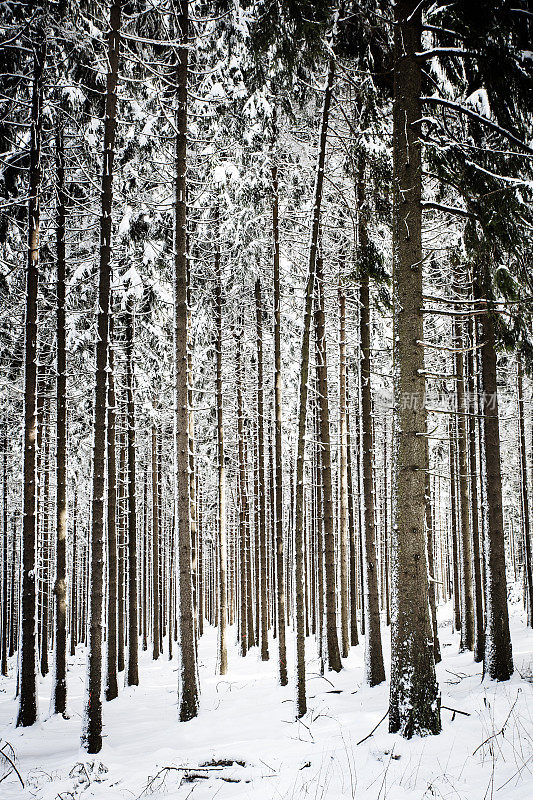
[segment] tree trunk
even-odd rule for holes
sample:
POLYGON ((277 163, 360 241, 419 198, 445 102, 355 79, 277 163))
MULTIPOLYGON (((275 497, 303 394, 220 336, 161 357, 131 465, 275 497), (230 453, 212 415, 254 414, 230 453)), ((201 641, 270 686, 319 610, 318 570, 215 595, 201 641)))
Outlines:
POLYGON ((217 282, 215 289, 216 350, 216 382, 218 465, 218 589, 219 615, 218 646, 218 670, 221 675, 226 675, 228 666, 227 653, 227 563, 226 518, 225 471, 223 408, 222 346, 223 342, 222 309, 222 292, 220 272, 220 250, 217 242, 215 254, 215 271, 217 282))
POLYGON ((533 627, 533 596, 532 561, 529 504, 528 475, 526 449, 526 440, 524 416, 523 379, 522 359, 519 351, 517 357, 518 430, 519 437, 520 457, 521 488, 522 511, 524 542, 526 587, 527 591, 527 620, 529 625, 533 627))
POLYGON ((268 638, 267 551, 265 461, 264 442, 264 400, 263 377, 263 342, 262 319, 263 315, 260 280, 258 278, 255 285, 256 315, 257 374, 258 453, 258 489, 259 511, 258 517, 259 525, 260 593, 260 623, 258 631, 258 636, 260 640, 260 647, 261 661, 269 660, 268 638))
POLYGON ((275 505, 273 512, 275 519, 275 543, 276 589, 276 613, 278 642, 279 678, 282 687, 288 684, 286 642, 285 586, 284 567, 283 497, 282 408, 281 342, 280 244, 279 237, 279 197, 277 167, 273 160, 271 173, 272 177, 273 282, 274 330, 274 429, 275 475, 274 489, 275 505))
POLYGON ((339 520, 340 564, 341 638, 342 656, 346 658, 348 654, 350 642, 349 633, 349 620, 348 559, 349 555, 348 532, 348 481, 347 458, 347 435, 346 416, 347 400, 346 377, 347 373, 346 360, 346 297, 343 289, 339 282, 338 293, 339 319, 339 520))
POLYGON ((481 395, 484 435, 483 439, 486 474, 487 529, 486 534, 486 640, 484 670, 493 680, 507 680, 514 672, 509 624, 505 562, 502 486, 497 383, 497 361, 496 357, 494 324, 490 313, 479 314, 481 330, 481 371, 482 391, 481 395))
POLYGON ((78 639, 78 568, 77 561, 78 557, 77 546, 77 487, 75 484, 73 493, 72 552, 71 590, 70 617, 70 655, 75 656, 78 639))
POLYGON ((104 514, 106 431, 107 357, 108 353, 109 309, 111 269, 111 247, 113 188, 113 168, 115 139, 118 71, 120 42, 121 2, 114 2, 110 9, 110 28, 108 40, 108 66, 105 101, 104 136, 100 229, 100 253, 95 388, 93 422, 93 465, 90 551, 91 581, 89 624, 87 696, 85 706, 82 736, 82 747, 90 754, 98 753, 102 746, 102 630, 104 514))
POLYGON ((126 676, 126 684, 130 686, 139 684, 138 663, 138 587, 137 564, 137 522, 136 499, 136 459, 135 426, 134 373, 134 338, 133 299, 129 296, 126 302, 125 321, 127 423, 128 487, 127 495, 128 499, 128 511, 127 515, 128 533, 128 666, 126 676))
POLYGON ((468 403, 466 405, 469 413, 468 420, 469 461, 470 475, 470 492, 472 527, 474 590, 475 626, 474 661, 479 664, 484 658, 485 640, 483 602, 483 590, 479 520, 476 433, 476 399, 474 372, 474 353, 473 349, 476 343, 475 328, 473 317, 469 317, 469 347, 466 358, 467 386, 468 403))
POLYGON ((66 335, 65 312, 66 275, 65 230, 66 207, 64 138, 61 119, 57 122, 56 139, 56 185, 57 196, 56 225, 57 291, 56 331, 57 345, 56 422, 56 573, 54 589, 55 601, 55 658, 53 696, 52 705, 54 713, 65 714, 67 699, 66 658, 67 650, 67 574, 66 551, 67 523, 67 494, 66 490, 67 470, 67 408, 66 385, 66 335))
POLYGON ((34 724, 38 715, 37 698, 36 665, 37 646, 36 635, 36 587, 35 583, 36 561, 36 427, 37 349, 37 296, 38 288, 41 169, 41 137, 43 90, 43 75, 46 56, 46 41, 43 18, 39 18, 35 29, 36 37, 33 60, 33 78, 31 110, 28 218, 28 241, 26 283, 24 374, 24 441, 23 474, 24 495, 23 499, 21 633, 19 663, 19 673, 20 687, 17 726, 30 726, 34 724))
POLYGON ((456 431, 453 418, 450 418, 448 429, 449 433, 449 454, 450 476, 450 516, 451 526, 450 530, 452 547, 453 589, 454 615, 454 630, 461 631, 461 605, 460 582, 459 552, 458 529, 457 501, 456 454, 456 431))
POLYGON ((3 536, 2 540, 3 546, 2 571, 2 617, 0 649, 1 647, 0 673, 4 676, 8 676, 8 592, 9 588, 8 581, 8 541, 9 537, 8 526, 8 471, 7 467, 8 455, 8 433, 7 412, 5 412, 5 417, 2 441, 2 457, 3 461, 2 472, 3 481, 2 486, 2 520, 3 536))
POLYGON ((187 306, 188 290, 187 245, 187 187, 186 176, 187 154, 188 44, 188 0, 181 0, 178 4, 177 20, 178 34, 180 38, 176 76, 178 109, 176 116, 174 222, 174 348, 175 382, 174 448, 175 468, 174 487, 175 497, 176 533, 178 541, 180 653, 181 680, 179 702, 179 717, 182 722, 197 716, 199 697, 192 584, 191 521, 189 464, 189 384, 187 351, 188 347, 188 311, 187 306))
POLYGON ((389 729, 406 737, 440 732, 440 698, 435 672, 428 593, 428 572, 425 530, 425 473, 427 469, 426 422, 423 334, 421 190, 420 97, 422 73, 416 54, 421 50, 421 7, 417 0, 398 0, 394 7, 393 198, 393 251, 395 444, 394 519, 392 534, 392 652, 389 729))
POLYGON ((108 405, 107 410, 107 586, 107 613, 105 698, 108 702, 118 697, 117 658, 117 584, 118 576, 116 514, 117 498, 116 455, 116 404, 114 374, 113 319, 111 315, 109 325, 109 336, 107 386, 108 405))
POLYGON ((326 642, 326 661, 328 668, 337 672, 342 668, 337 631, 336 594, 335 580, 336 576, 334 520, 332 486, 330 428, 327 371, 326 329, 324 307, 324 280, 321 257, 316 258, 316 279, 315 322, 318 388, 319 422, 319 445, 321 449, 321 476, 324 534, 325 584, 326 642))
MULTIPOLYGON (((307 281, 305 295, 304 318, 299 379, 298 416, 298 435, 296 473, 296 486, 294 512, 295 609, 296 625, 296 677, 297 683, 296 716, 300 719, 307 711, 305 679, 305 617, 303 603, 303 563, 304 483, 305 439, 306 434, 310 341, 313 295, 315 283, 319 231, 328 125, 335 71, 334 57, 330 59, 323 103, 315 181, 312 224, 310 238, 307 281)), ((336 665, 333 659, 332 666, 336 665)))
MULTIPOLYGON (((153 640, 153 660, 158 660, 160 653, 160 623, 159 612, 160 608, 159 567, 159 512, 158 501, 159 497, 158 480, 157 443, 157 428, 154 420, 151 429, 151 466, 152 488, 152 598, 153 628, 152 632, 153 640)), ((154 416, 155 414, 155 404, 154 406, 154 416)))
MULTIPOLYGON (((361 354, 361 394, 362 448, 364 514, 364 549, 365 593, 364 597, 366 633, 365 640, 365 680, 371 686, 377 685, 385 680, 385 673, 382 650, 378 587, 378 578, 375 533, 375 501, 373 479, 373 468, 374 436, 372 420, 371 375, 371 332, 369 276, 363 273, 360 277, 360 332, 361 354)), ((363 254, 368 247, 365 223, 361 221, 359 227, 359 243, 363 254)))
POLYGON ((469 492, 467 438, 466 429, 466 415, 467 411, 465 397, 464 360, 462 349, 464 345, 464 338, 462 334, 462 325, 456 316, 453 319, 454 347, 454 365, 457 406, 457 417, 458 471, 461 543, 462 569, 461 573, 462 581, 462 616, 460 650, 474 650, 474 609, 470 520, 470 499, 469 492))

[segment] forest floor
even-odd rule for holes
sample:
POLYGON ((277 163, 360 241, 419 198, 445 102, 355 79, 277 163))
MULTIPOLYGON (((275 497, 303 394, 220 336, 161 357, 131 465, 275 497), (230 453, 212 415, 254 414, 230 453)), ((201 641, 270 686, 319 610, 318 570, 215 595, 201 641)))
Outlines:
MULTIPOLYGON (((451 633, 450 608, 441 609, 439 628, 444 660, 438 667, 443 705, 469 715, 442 709, 443 734, 409 741, 388 733, 386 720, 361 744, 388 710, 388 686, 384 685, 371 689, 363 685, 363 645, 352 649, 342 672, 321 677, 310 639, 308 665, 309 712, 301 723, 293 720, 293 688, 277 685, 276 642, 271 642, 271 662, 261 663, 255 649, 243 660, 232 646, 227 677, 215 676, 216 631, 208 628, 200 643, 201 710, 197 719, 187 723, 177 722, 177 660, 169 661, 166 653, 155 663, 146 652, 141 654, 140 687, 123 689, 119 698, 104 706, 105 743, 99 756, 87 756, 79 746, 86 662, 82 647, 69 665, 69 720, 48 716, 51 676, 39 683, 41 721, 30 729, 14 729, 16 711, 14 663, 9 678, 0 678, 0 749, 15 759, 21 781, 0 756, 0 797, 46 800, 131 800, 168 797, 177 800, 340 800, 347 797, 365 800, 417 800, 427 798, 530 800, 533 796, 533 631, 526 629, 522 612, 514 611, 511 616, 516 673, 508 683, 481 682, 481 665, 473 663, 471 653, 458 654, 458 635, 451 633)), ((389 632, 383 633, 386 661, 389 657, 389 632)))

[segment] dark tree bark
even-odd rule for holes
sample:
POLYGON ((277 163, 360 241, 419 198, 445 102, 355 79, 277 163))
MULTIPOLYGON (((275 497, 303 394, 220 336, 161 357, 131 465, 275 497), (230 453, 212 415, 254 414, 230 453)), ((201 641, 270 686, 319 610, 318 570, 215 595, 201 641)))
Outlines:
POLYGON ((117 656, 117 584, 118 576, 116 514, 117 507, 116 442, 116 404, 114 374, 113 319, 111 314, 109 328, 108 371, 107 376, 107 396, 108 400, 107 411, 107 613, 105 698, 108 702, 118 697, 117 656))
MULTIPOLYGON (((361 354, 361 394, 362 448, 364 517, 365 620, 366 626, 365 649, 365 679, 371 687, 377 685, 385 680, 385 673, 382 650, 378 587, 378 578, 375 527, 375 500, 373 480, 373 468, 374 436, 372 420, 371 375, 370 295, 368 274, 362 274, 360 278, 360 332, 361 354)), ((368 245, 366 229, 363 220, 359 227, 359 242, 363 252, 368 245)))
POLYGON ((349 568, 348 515, 348 495, 347 434, 346 420, 347 408, 347 376, 346 353, 346 296, 342 286, 339 282, 338 293, 339 323, 339 540, 340 544, 339 553, 340 558, 341 626, 341 638, 342 656, 347 658, 350 643, 349 628, 349 591, 348 580, 349 568))
POLYGON ((128 666, 126 674, 126 684, 130 686, 139 684, 138 661, 138 585, 137 562, 137 521, 136 498, 136 459, 135 426, 134 369, 134 337, 133 298, 127 297, 126 308, 124 317, 125 331, 127 422, 127 454, 128 468, 127 472, 128 480, 127 498, 128 510, 127 515, 128 537, 128 666))
POLYGON ((466 356, 467 386, 468 431, 470 482, 470 490, 472 529, 473 555, 474 591, 475 625, 474 658, 475 663, 483 661, 485 644, 483 598, 483 590, 479 520, 477 451, 476 444, 476 397, 474 371, 474 347, 476 341, 474 319, 469 316, 469 349, 466 356))
POLYGON ((41 138, 43 91, 43 75, 46 56, 46 40, 42 12, 35 23, 35 39, 33 61, 33 78, 31 108, 29 181, 27 262, 26 273, 25 341, 24 358, 24 432, 23 483, 24 487, 22 539, 21 633, 19 661, 20 684, 17 726, 32 726, 37 718, 36 656, 37 652, 36 629, 36 446, 37 330, 37 299, 40 244, 39 239, 41 175, 41 138))
POLYGON ((517 391, 518 413, 518 430, 520 454, 521 489, 522 514, 524 543, 526 587, 527 591, 527 616, 528 624, 533 627, 533 588, 531 543, 528 476, 526 449, 526 440, 524 414, 523 375, 523 371, 521 354, 517 353, 517 391))
POLYGON ((106 428, 107 367, 111 268, 111 246, 113 191, 113 170, 117 103, 116 90, 118 74, 120 42, 121 2, 114 2, 110 9, 110 28, 108 38, 108 68, 106 85, 100 231, 100 251, 96 362, 96 374, 93 419, 94 434, 90 552, 91 580, 89 626, 87 695, 86 699, 81 744, 91 754, 99 753, 102 746, 102 635, 104 515, 106 428))
POLYGON ((485 497, 487 505, 486 558, 486 637, 484 671, 494 680, 507 680, 514 672, 507 600, 507 582, 506 578, 502 488, 497 380, 497 361, 496 357, 494 323, 490 313, 479 314, 481 333, 481 410, 484 431, 483 442, 486 488, 485 497))
POLYGON ((160 653, 160 607, 159 566, 159 504, 157 442, 157 428, 154 420, 151 430, 151 466, 152 488, 152 591, 153 659, 158 660, 160 653))
POLYGON ((453 321, 454 343, 454 366, 456 386, 457 414, 458 477, 462 567, 461 573, 462 583, 462 614, 460 650, 474 650, 474 607, 472 569, 472 559, 470 517, 470 504, 468 466, 468 452, 466 426, 466 416, 467 412, 465 394, 464 359, 463 353, 464 339, 462 325, 458 318, 454 316, 453 321))
POLYGON ((423 269, 421 187, 420 100, 422 76, 421 67, 416 55, 421 50, 421 7, 417 0, 398 0, 394 7, 393 191, 393 256, 395 443, 394 520, 392 535, 392 656, 389 716, 389 729, 406 737, 440 732, 440 698, 435 672, 428 593, 428 572, 425 528, 425 474, 427 469, 426 422, 422 307, 422 277, 423 269))
POLYGON ((261 661, 269 660, 268 638, 267 553, 266 502, 265 459, 264 442, 264 400, 263 377, 263 335, 262 324, 263 314, 260 282, 258 278, 255 285, 256 317, 257 380, 258 450, 258 495, 259 507, 258 511, 259 531, 259 540, 260 580, 259 584, 260 598, 260 617, 258 631, 260 647, 261 661))
POLYGON ((65 161, 63 123, 59 119, 56 134, 56 183, 57 199, 56 222, 57 297, 56 325, 57 349, 56 414, 56 571, 54 590, 55 600, 55 657, 53 694, 52 705, 54 713, 66 714, 67 692, 66 656, 67 652, 67 569, 66 548, 67 526, 67 424, 66 369, 66 329, 65 320, 66 274, 65 234, 66 220, 65 161))
POLYGON ((1 647, 0 668, 0 672, 3 676, 7 676, 8 672, 8 650, 9 646, 8 625, 8 599, 9 595, 8 572, 9 568, 8 557, 8 544, 9 540, 8 521, 8 471, 7 467, 8 457, 8 434, 7 411, 3 427, 2 446, 2 542, 3 547, 2 550, 3 555, 2 562, 2 616, 0 649, 1 647))
POLYGON ((220 272, 220 250, 217 242, 215 254, 215 272, 217 279, 215 290, 216 350, 216 388, 217 422, 218 494, 218 592, 219 614, 218 647, 218 670, 221 675, 226 675, 228 663, 227 656, 227 567, 225 467, 223 409, 222 345, 223 344, 222 307, 222 292, 220 272))
POLYGON ((282 403, 281 342, 281 312, 280 268, 279 211, 279 198, 277 166, 273 157, 272 171, 272 220, 273 242, 273 296, 274 314, 274 430, 275 476, 274 486, 275 504, 273 511, 275 518, 275 539, 276 595, 276 614, 278 643, 279 679, 282 687, 288 684, 286 642, 284 552, 283 513, 283 481, 282 420, 283 416, 282 403))

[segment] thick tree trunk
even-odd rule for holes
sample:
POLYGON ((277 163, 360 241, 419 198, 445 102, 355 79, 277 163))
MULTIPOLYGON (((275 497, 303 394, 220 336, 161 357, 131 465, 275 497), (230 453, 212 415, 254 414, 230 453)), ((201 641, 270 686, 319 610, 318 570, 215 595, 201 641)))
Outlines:
POLYGON ((42 19, 39 19, 35 30, 36 34, 33 63, 33 79, 31 111, 28 219, 28 243, 26 277, 25 338, 24 363, 24 441, 23 474, 24 495, 23 500, 21 614, 21 633, 19 663, 19 676, 20 684, 17 726, 29 726, 34 724, 38 715, 37 700, 36 667, 37 641, 36 636, 36 435, 37 341, 37 300, 38 284, 41 172, 41 141, 43 86, 43 75, 46 56, 46 41, 42 19))
POLYGON ((394 7, 393 202, 393 262, 395 442, 394 519, 392 538, 392 654, 389 729, 406 737, 440 732, 440 698, 435 672, 429 604, 427 551, 424 525, 425 509, 425 473, 427 469, 426 422, 422 307, 423 261, 421 219, 421 188, 420 99, 422 72, 416 54, 421 50, 421 7, 417 0, 398 0, 394 7))
POLYGON ((98 753, 102 746, 102 635, 104 514, 106 431, 107 360, 108 350, 109 310, 111 267, 111 251, 114 147, 115 143, 118 68, 120 43, 121 2, 114 2, 110 9, 110 29, 108 39, 108 69, 105 102, 104 135, 100 230, 100 259, 99 276, 95 390, 93 420, 93 476, 92 480, 90 553, 91 579, 89 625, 87 692, 82 734, 82 747, 92 754, 98 753))
POLYGON ((56 321, 57 355, 56 408, 56 572, 54 589, 55 601, 55 656, 52 706, 54 713, 66 714, 67 694, 66 657, 67 651, 67 572, 66 549, 67 525, 67 494, 66 490, 67 472, 67 408, 66 385, 66 336, 65 313, 66 278, 65 230, 66 220, 65 163, 64 138, 61 120, 58 120, 56 135, 56 184, 57 198, 56 221, 57 299, 56 321))
POLYGON ((479 315, 481 330, 481 371, 482 391, 481 396, 484 434, 483 441, 484 449, 486 489, 485 498, 487 503, 486 560, 486 638, 484 670, 492 679, 507 680, 514 672, 508 613, 503 511, 497 380, 497 361, 496 357, 494 324, 490 312, 479 315))
POLYGON ((179 703, 179 716, 181 721, 188 721, 197 715, 199 699, 192 579, 191 509, 190 504, 189 453, 189 382, 187 353, 188 349, 188 324, 187 209, 187 186, 186 177, 187 155, 188 43, 188 0, 181 0, 178 4, 177 21, 178 32, 181 42, 177 52, 178 62, 176 73, 177 101, 175 152, 174 239, 174 355, 175 377, 174 453, 175 463, 174 489, 175 497, 176 533, 178 542, 180 658, 181 676, 179 703))
MULTIPOLYGON (((374 436, 372 420, 371 375, 370 295, 368 274, 361 274, 360 279, 360 332, 361 354, 361 398, 363 486, 364 508, 364 547, 365 593, 364 597, 366 630, 365 645, 365 680, 371 686, 377 685, 385 680, 385 673, 382 650, 379 604, 375 527, 375 501, 373 479, 373 468, 374 436)), ((363 252, 368 245, 365 224, 361 222, 359 228, 359 241, 363 252)))
MULTIPOLYGON (((304 318, 300 365, 298 407, 298 433, 294 514, 295 609, 296 625, 296 679, 297 683, 296 716, 300 719, 307 711, 305 679, 305 616, 303 602, 303 571, 304 477, 305 443, 306 436, 310 342, 313 296, 315 284, 318 243, 329 115, 335 74, 335 62, 333 56, 329 63, 323 103, 315 180, 313 213, 310 239, 308 269, 304 306, 304 318)), ((332 646, 332 667, 336 665, 332 646)))

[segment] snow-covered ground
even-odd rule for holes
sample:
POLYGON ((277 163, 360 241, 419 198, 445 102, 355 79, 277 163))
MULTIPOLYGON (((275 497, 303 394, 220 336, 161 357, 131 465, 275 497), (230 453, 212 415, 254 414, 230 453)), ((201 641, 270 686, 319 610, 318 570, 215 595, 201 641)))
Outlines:
MULTIPOLYGON (((525 627, 521 612, 511 614, 516 673, 508 683, 481 682, 481 666, 473 663, 471 654, 458 654, 458 638, 450 630, 449 609, 443 609, 439 628, 444 658, 438 669, 443 705, 464 712, 469 716, 442 709, 443 734, 409 741, 387 733, 386 719, 364 743, 358 744, 387 712, 388 689, 385 685, 371 689, 363 685, 363 645, 353 648, 342 672, 321 677, 310 640, 308 667, 309 712, 301 723, 293 720, 293 688, 279 688, 276 677, 276 642, 271 642, 272 661, 262 664, 254 650, 243 660, 232 647, 229 674, 223 679, 214 675, 215 631, 209 629, 200 644, 201 708, 198 719, 183 724, 177 721, 177 663, 164 655, 155 663, 142 652, 139 688, 123 689, 118 699, 104 705, 105 743, 99 756, 87 756, 79 746, 85 672, 85 657, 81 647, 69 670, 70 720, 49 717, 50 675, 40 685, 41 722, 30 729, 15 729, 14 664, 9 679, 0 679, 0 747, 15 758, 25 789, 5 762, 0 764, 0 797, 45 800, 167 798, 202 800, 340 800, 347 797, 367 800, 414 800, 425 798, 532 800, 533 789, 533 632, 525 627)), ((388 631, 384 635, 386 659, 389 654, 388 631)))

